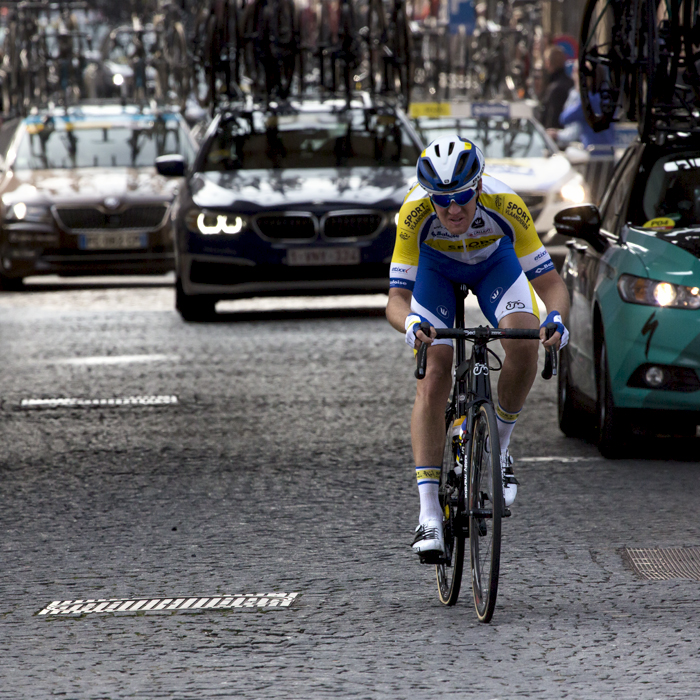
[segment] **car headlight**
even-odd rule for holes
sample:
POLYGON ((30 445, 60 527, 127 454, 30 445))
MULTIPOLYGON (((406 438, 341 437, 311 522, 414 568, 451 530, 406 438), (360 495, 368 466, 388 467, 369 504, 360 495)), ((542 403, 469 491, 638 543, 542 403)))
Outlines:
POLYGON ((246 223, 245 218, 237 214, 208 212, 199 210, 192 210, 187 215, 185 221, 189 230, 203 235, 235 235, 239 234, 244 230, 246 223))
POLYGON ((23 202, 16 202, 8 207, 5 220, 10 221, 37 222, 46 222, 50 217, 50 210, 48 206, 36 204, 27 204, 23 202))
POLYGON ((559 197, 564 201, 574 204, 581 204, 586 201, 587 197, 586 189, 582 182, 575 180, 571 180, 562 186, 559 192, 559 197))
POLYGON ((621 297, 625 302, 653 306, 686 309, 700 309, 700 287, 691 287, 639 277, 623 273, 618 280, 618 290, 621 297))

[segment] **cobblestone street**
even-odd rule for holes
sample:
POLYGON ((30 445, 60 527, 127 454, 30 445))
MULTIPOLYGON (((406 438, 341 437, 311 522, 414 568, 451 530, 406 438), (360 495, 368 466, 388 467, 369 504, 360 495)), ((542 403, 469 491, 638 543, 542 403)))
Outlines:
MULTIPOLYGON (((458 605, 446 609, 438 599, 434 568, 419 565, 409 547, 419 511, 408 425, 415 387, 411 352, 383 318, 381 297, 334 302, 337 309, 296 310, 282 300, 264 307, 229 304, 215 323, 184 324, 174 310, 169 286, 52 289, 0 294, 0 478, 0 654, 0 699, 66 699, 166 698, 188 699, 475 698, 662 700, 700 697, 698 580, 645 580, 631 565, 625 548, 700 548, 698 460, 677 459, 673 444, 616 461, 604 460, 591 442, 565 438, 556 425, 556 384, 538 378, 511 444, 521 490, 505 527, 497 608, 489 626, 476 621, 467 574, 458 605), (38 399, 77 399, 72 402, 30 403, 38 399)), ((484 320, 472 307, 474 325, 484 320)))

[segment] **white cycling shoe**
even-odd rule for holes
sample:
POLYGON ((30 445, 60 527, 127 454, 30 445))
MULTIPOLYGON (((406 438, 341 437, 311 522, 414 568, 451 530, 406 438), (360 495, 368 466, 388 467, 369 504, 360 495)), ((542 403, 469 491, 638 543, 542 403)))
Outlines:
POLYGON ((513 459, 510 455, 507 448, 500 454, 500 462, 503 485, 504 503, 504 507, 510 507, 515 500, 517 494, 518 484, 513 471, 513 459))
POLYGON ((422 557, 426 555, 430 555, 435 556, 444 554, 444 539, 442 518, 428 518, 424 523, 419 525, 415 530, 416 534, 412 544, 413 551, 422 557))

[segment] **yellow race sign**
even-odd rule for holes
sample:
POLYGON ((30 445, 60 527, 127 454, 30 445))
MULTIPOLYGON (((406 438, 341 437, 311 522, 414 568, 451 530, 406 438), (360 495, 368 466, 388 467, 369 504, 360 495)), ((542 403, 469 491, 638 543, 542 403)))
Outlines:
POLYGON ((425 102, 421 103, 411 103, 409 110, 409 115, 411 118, 426 117, 431 117, 435 118, 440 117, 447 117, 451 116, 451 107, 450 103, 442 102, 425 102))

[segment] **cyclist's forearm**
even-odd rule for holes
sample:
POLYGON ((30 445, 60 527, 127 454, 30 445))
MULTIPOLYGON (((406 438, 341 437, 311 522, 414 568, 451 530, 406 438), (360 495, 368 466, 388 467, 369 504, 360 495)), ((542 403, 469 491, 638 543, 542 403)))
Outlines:
POLYGON ((545 305, 548 314, 556 309, 561 315, 564 323, 566 323, 568 318, 570 305, 569 292, 559 274, 555 271, 551 271, 533 280, 532 284, 536 292, 545 305))
POLYGON ((411 313, 411 301, 412 295, 410 291, 404 289, 394 288, 389 289, 389 297, 386 309, 386 316, 391 326, 401 333, 405 333, 405 323, 406 317, 411 313))

